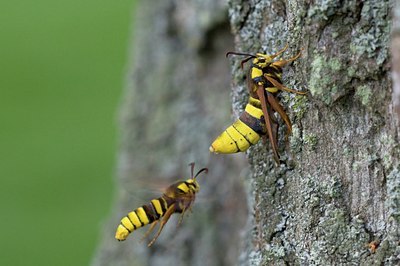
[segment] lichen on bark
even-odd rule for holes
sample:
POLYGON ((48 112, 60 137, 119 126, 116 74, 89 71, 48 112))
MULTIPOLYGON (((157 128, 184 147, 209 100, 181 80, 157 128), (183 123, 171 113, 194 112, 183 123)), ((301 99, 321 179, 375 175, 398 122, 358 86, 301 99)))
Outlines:
MULTIPOLYGON (((245 1, 233 0, 229 2, 229 13, 236 42, 236 50, 253 53, 261 51, 271 53, 289 43, 289 48, 283 56, 290 57, 303 47, 302 57, 284 70, 284 83, 289 87, 309 90, 309 96, 296 96, 282 92, 281 101, 293 121, 293 134, 286 146, 283 127, 280 132, 280 143, 282 158, 287 161, 287 166, 274 167, 268 144, 260 143, 249 150, 248 157, 252 169, 251 190, 249 195, 253 200, 253 229, 240 263, 247 265, 313 264, 318 265, 353 264, 375 264, 386 263, 392 266, 399 262, 398 247, 393 239, 399 240, 394 224, 398 224, 397 214, 398 191, 399 152, 397 123, 393 117, 391 98, 390 60, 388 52, 390 35, 392 1, 347 1, 340 4, 336 1, 323 0, 310 3, 303 1, 245 1), (381 243, 373 254, 367 245, 375 240, 381 243)), ((234 85, 234 108, 241 108, 244 104, 242 95, 244 81, 234 85)), ((232 70, 235 79, 242 76, 239 66, 236 62, 232 70)))

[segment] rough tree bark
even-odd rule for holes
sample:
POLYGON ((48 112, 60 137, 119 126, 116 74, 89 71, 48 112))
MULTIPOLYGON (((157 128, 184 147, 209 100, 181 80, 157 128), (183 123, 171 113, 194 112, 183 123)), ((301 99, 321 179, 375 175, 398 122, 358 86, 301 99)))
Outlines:
POLYGON ((118 160, 118 198, 114 205, 114 211, 104 228, 103 239, 94 259, 93 265, 234 265, 239 255, 241 229, 247 220, 247 204, 240 173, 246 168, 245 155, 226 157, 211 155, 208 150, 210 142, 229 121, 231 112, 230 101, 230 73, 229 62, 224 56, 227 50, 233 50, 233 39, 231 35, 226 3, 222 0, 198 1, 153 0, 137 2, 132 48, 133 60, 120 114, 121 138, 118 160), (193 213, 184 219, 182 224, 176 229, 178 214, 171 218, 159 238, 151 248, 147 248, 148 239, 141 243, 140 238, 147 228, 136 230, 125 242, 117 242, 114 238, 115 230, 122 216, 134 209, 161 195, 161 191, 149 194, 144 192, 165 187, 179 179, 188 179, 190 174, 188 165, 195 161, 197 169, 208 166, 209 174, 198 178, 201 188, 193 208, 193 213))
MULTIPOLYGON (((97 265, 244 265, 377 265, 382 264, 395 265, 400 263, 400 176, 398 120, 392 100, 389 47, 393 3, 389 1, 279 0, 229 0, 226 8, 223 1, 180 0, 157 0, 139 4, 135 26, 134 61, 121 114, 121 146, 118 160, 119 194, 115 210, 105 228, 104 238, 93 263, 97 265), (289 47, 283 57, 290 57, 303 48, 303 56, 284 70, 284 82, 289 88, 310 90, 309 95, 303 97, 282 92, 281 101, 293 122, 293 134, 285 145, 284 126, 280 128, 280 152, 288 166, 275 167, 268 144, 258 143, 247 152, 251 173, 243 172, 247 193, 243 190, 239 172, 245 168, 240 156, 209 155, 207 148, 214 137, 229 124, 229 68, 223 55, 232 48, 228 17, 235 42, 234 50, 253 53, 261 51, 273 53, 288 43, 289 47), (149 249, 137 244, 138 232, 122 244, 113 240, 114 229, 122 215, 146 202, 135 200, 145 184, 158 184, 160 179, 169 181, 189 175, 186 164, 192 161, 210 168, 210 174, 201 180, 203 200, 196 203, 193 214, 175 231, 172 220, 154 247, 149 249), (374 253, 367 245, 372 242, 377 244, 374 253), (240 231, 246 232, 241 245, 240 231), (246 212, 247 203, 251 210, 246 212)), ((232 58, 233 111, 235 118, 242 112, 248 98, 244 71, 240 69, 240 60, 232 58)), ((395 41, 399 31, 398 19, 393 32, 393 51, 399 50, 395 41)))
MULTIPOLYGON (((306 97, 282 93, 281 101, 287 109, 294 124, 293 134, 286 149, 281 131, 281 151, 289 166, 274 167, 271 155, 261 143, 249 152, 249 159, 253 173, 252 179, 253 221, 254 226, 247 243, 246 257, 240 262, 244 265, 310 265, 336 265, 343 264, 360 265, 400 264, 399 231, 400 170, 399 163, 398 126, 392 103, 392 87, 390 75, 389 45, 392 3, 388 1, 288 1, 249 1, 231 0, 229 4, 229 12, 237 50, 249 52, 266 51, 272 53, 289 43, 289 48, 285 56, 291 56, 303 48, 303 57, 286 69, 284 79, 289 88, 310 90, 310 94, 306 97), (367 245, 375 240, 379 245, 374 253, 367 245)), ((233 70, 234 79, 234 107, 241 111, 247 99, 245 84, 239 64, 235 62, 233 70)))

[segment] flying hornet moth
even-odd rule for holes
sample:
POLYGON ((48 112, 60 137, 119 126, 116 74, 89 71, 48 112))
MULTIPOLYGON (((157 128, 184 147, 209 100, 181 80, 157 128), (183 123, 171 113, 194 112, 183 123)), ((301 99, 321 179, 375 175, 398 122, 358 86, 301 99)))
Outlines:
POLYGON ((150 227, 143 237, 144 238, 150 234, 160 220, 160 226, 155 236, 148 245, 150 247, 156 240, 160 234, 163 228, 173 213, 181 213, 178 225, 182 222, 183 217, 186 212, 190 210, 195 199, 196 193, 199 192, 200 187, 196 179, 199 174, 203 172, 207 173, 209 169, 205 168, 200 169, 194 176, 194 162, 190 164, 191 170, 191 177, 184 181, 179 181, 169 186, 161 197, 151 200, 149 204, 144 205, 130 212, 124 217, 122 219, 116 230, 115 238, 120 241, 126 240, 129 234, 135 230, 150 223, 150 227))

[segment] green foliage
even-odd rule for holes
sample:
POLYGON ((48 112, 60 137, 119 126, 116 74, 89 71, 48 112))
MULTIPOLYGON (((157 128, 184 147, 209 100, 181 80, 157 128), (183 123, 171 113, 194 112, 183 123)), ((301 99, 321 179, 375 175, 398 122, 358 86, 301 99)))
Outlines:
POLYGON ((43 1, 3 1, 0 5, 2 21, 0 29, 0 78, 1 82, 0 113, 1 126, 0 135, 1 203, 2 217, 0 224, 2 231, 0 265, 89 265, 103 219, 109 210, 112 190, 112 177, 115 154, 115 114, 122 87, 132 4, 132 0, 114 1, 43 1))

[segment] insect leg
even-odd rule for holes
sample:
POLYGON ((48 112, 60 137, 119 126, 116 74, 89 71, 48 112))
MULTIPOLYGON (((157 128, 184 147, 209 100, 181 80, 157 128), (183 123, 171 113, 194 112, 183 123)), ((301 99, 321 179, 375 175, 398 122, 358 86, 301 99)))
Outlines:
MULTIPOLYGON (((178 222, 177 226, 178 226, 182 223, 184 216, 185 213, 187 209, 185 208, 183 209, 178 222)), ((190 208, 189 206, 188 211, 190 208)))
POLYGON ((190 212, 192 212, 192 208, 194 200, 195 200, 195 196, 193 194, 193 198, 191 198, 189 205, 188 205, 185 207, 183 207, 178 223, 178 225, 176 226, 178 226, 182 223, 185 213, 189 211, 190 212))
POLYGON ((263 54, 261 53, 257 53, 256 56, 265 58, 268 62, 270 62, 276 57, 283 53, 288 47, 288 44, 286 44, 285 47, 276 53, 272 55, 263 54))
POLYGON ((288 88, 284 86, 273 78, 267 75, 264 75, 265 78, 270 82, 277 88, 281 90, 297 94, 302 95, 308 94, 307 93, 307 91, 303 92, 302 91, 298 91, 291 89, 288 88))
POLYGON ((164 226, 168 221, 170 217, 176 210, 175 204, 172 204, 167 210, 162 220, 161 220, 159 229, 156 234, 154 238, 152 240, 148 245, 149 248, 156 240, 160 234, 164 226))
POLYGON ((301 50, 298 54, 293 57, 289 59, 282 59, 273 63, 275 65, 282 67, 289 63, 290 62, 294 61, 301 56, 302 51, 301 50))
POLYGON ((140 240, 141 243, 151 232, 155 227, 158 222, 158 220, 157 220, 155 221, 151 224, 149 229, 147 231, 142 237, 140 240))
POLYGON ((288 43, 287 43, 284 48, 279 51, 273 55, 271 55, 271 58, 274 58, 278 56, 284 52, 288 47, 288 43))
POLYGON ((277 86, 279 90, 280 89, 288 92, 294 93, 300 95, 305 95, 309 92, 305 91, 297 91, 286 87, 281 84, 279 85, 281 86, 277 86))

